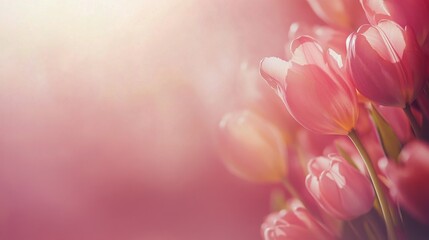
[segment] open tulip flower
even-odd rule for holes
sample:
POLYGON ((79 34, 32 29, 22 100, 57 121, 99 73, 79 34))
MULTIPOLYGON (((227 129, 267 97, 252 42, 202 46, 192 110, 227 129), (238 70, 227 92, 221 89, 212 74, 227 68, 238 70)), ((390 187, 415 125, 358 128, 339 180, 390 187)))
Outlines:
POLYGON ((321 157, 313 158, 308 164, 309 175, 307 176, 306 185, 308 190, 323 209, 334 216, 344 220, 352 219, 369 212, 373 205, 375 194, 369 179, 345 161, 342 157, 334 155, 330 155, 327 157, 321 157))
POLYGON ((395 22, 388 20, 382 20, 376 25, 363 25, 358 30, 349 37, 348 48, 348 69, 354 82, 355 86, 360 93, 369 99, 379 104, 387 106, 394 106, 403 108, 415 100, 419 92, 423 88, 425 81, 425 58, 423 53, 417 42, 413 30, 407 27, 404 29, 395 22))
POLYGON ((301 207, 294 210, 282 210, 282 211, 270 214, 262 225, 261 228, 261 233, 264 239, 265 240, 299 240, 303 239, 322 240, 329 240, 336 239, 332 233, 330 232, 323 226, 304 208, 301 207))
POLYGON ((261 74, 264 78, 273 88, 277 90, 278 94, 283 100, 288 110, 295 119, 304 127, 318 133, 325 134, 330 134, 347 135, 355 126, 358 116, 358 110, 357 99, 355 90, 348 81, 342 69, 343 64, 341 57, 332 50, 323 51, 321 46, 311 37, 304 36, 298 38, 292 42, 291 47, 292 57, 290 61, 286 61, 273 57, 262 60, 260 68, 261 74))

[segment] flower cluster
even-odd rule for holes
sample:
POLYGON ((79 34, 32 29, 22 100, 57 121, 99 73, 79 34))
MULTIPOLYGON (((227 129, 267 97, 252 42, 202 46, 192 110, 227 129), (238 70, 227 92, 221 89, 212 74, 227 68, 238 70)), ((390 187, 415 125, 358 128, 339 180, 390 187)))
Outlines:
POLYGON ((327 26, 310 26, 299 23, 292 24, 287 44, 290 50, 284 56, 264 58, 260 64, 260 73, 279 98, 281 105, 272 103, 272 92, 261 91, 261 95, 270 101, 261 101, 259 106, 248 107, 225 115, 220 124, 220 147, 224 162, 232 173, 247 180, 259 182, 280 183, 285 187, 285 196, 273 195, 273 211, 261 226, 262 237, 267 240, 300 239, 415 239, 429 233, 426 228, 429 224, 429 155, 429 2, 425 0, 308 0, 309 5, 320 18, 326 22, 327 26))

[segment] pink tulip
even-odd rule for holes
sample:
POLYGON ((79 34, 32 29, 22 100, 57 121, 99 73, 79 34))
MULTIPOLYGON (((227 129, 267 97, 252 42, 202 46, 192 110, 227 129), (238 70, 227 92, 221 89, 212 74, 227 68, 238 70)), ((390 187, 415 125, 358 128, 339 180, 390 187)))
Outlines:
POLYGON ((306 0, 316 14, 318 16, 327 23, 336 27, 344 29, 350 29, 364 23, 365 19, 365 15, 362 9, 357 0, 306 0))
POLYGON ((263 182, 279 182, 285 177, 286 173, 285 161, 287 156, 286 149, 286 144, 280 131, 277 127, 267 120, 247 110, 227 114, 220 123, 220 138, 219 140, 221 155, 227 168, 237 176, 250 181, 263 182))
POLYGON ((331 233, 323 226, 304 208, 299 208, 290 211, 284 210, 279 212, 273 213, 268 216, 264 222, 261 227, 261 233, 264 239, 265 240, 299 240, 303 239, 322 240, 326 240, 335 239, 332 233, 331 233))
POLYGON ((399 156, 399 164, 397 164, 392 161, 382 160, 382 165, 384 165, 385 173, 390 181, 390 192, 393 198, 399 202, 410 214, 423 223, 429 224, 429 160, 429 145, 426 143, 418 141, 414 141, 406 145, 402 150, 399 156))
POLYGON ((380 20, 384 19, 393 20, 403 27, 410 26, 415 31, 418 41, 422 46, 429 43, 428 35, 429 37, 429 1, 425 0, 361 0, 362 6, 367 16, 368 20, 371 24, 376 25, 380 20))
POLYGON ((293 55, 290 61, 284 61, 274 57, 262 59, 260 70, 263 77, 277 92, 284 102, 288 110, 295 119, 306 128, 318 133, 325 134, 334 134, 347 135, 355 126, 358 116, 358 109, 356 91, 347 80, 342 68, 342 58, 332 50, 323 51, 319 44, 313 39, 306 36, 297 38, 291 45, 293 55))
POLYGON ((376 26, 366 25, 361 26, 358 30, 349 37, 348 48, 348 69, 353 78, 356 87, 359 92, 366 97, 371 100, 382 105, 391 106, 404 107, 415 99, 422 88, 425 80, 425 58, 415 38, 415 36, 410 28, 403 28, 394 22, 388 20, 384 20, 379 22, 376 26))
POLYGON ((309 174, 306 179, 306 185, 308 190, 324 210, 330 214, 340 219, 349 220, 369 212, 373 205, 375 194, 369 179, 362 174, 356 169, 347 163, 342 157, 335 155, 328 155, 328 157, 321 157, 313 158, 308 164, 309 174))

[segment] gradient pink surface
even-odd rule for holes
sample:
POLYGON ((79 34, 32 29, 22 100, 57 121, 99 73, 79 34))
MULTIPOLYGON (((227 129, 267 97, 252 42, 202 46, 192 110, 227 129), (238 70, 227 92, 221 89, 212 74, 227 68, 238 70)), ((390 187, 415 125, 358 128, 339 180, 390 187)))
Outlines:
POLYGON ((317 21, 303 1, 192 1, 165 0, 161 1, 28 1, 0 1, 0 239, 17 240, 100 239, 145 240, 218 239, 260 239, 258 228, 269 211, 270 185, 254 185, 233 177, 220 162, 216 147, 215 134, 218 122, 224 113, 234 108, 240 89, 235 86, 237 71, 244 62, 256 68, 260 58, 269 55, 283 56, 288 28, 292 20, 317 21))

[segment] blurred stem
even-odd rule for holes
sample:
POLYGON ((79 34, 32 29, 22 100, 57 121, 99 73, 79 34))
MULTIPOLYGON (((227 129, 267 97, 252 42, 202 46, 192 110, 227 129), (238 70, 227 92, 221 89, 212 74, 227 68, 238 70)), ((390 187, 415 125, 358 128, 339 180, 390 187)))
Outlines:
POLYGON ((398 157, 400 153, 402 146, 400 141, 396 134, 392 128, 389 124, 379 112, 373 104, 369 104, 368 109, 369 113, 377 131, 378 136, 383 150, 385 154, 389 159, 393 159, 396 162, 398 162, 398 157))
POLYGON ((354 128, 348 135, 356 147, 364 161, 366 167, 370 176, 376 195, 378 201, 380 205, 385 223, 388 237, 389 240, 396 240, 393 220, 390 212, 390 208, 386 197, 382 188, 381 183, 374 168, 368 153, 359 138, 354 128))
POLYGON ((421 130, 419 125, 416 119, 412 113, 410 105, 407 103, 404 109, 403 109, 409 120, 415 136, 417 137, 415 138, 421 138, 421 130))
POLYGON ((290 183, 287 179, 284 179, 282 182, 285 188, 290 194, 293 197, 301 201, 302 203, 302 201, 299 194, 295 189, 290 183))
POLYGON ((373 240, 381 239, 383 238, 381 234, 378 230, 376 226, 376 224, 371 217, 363 219, 363 223, 364 229, 368 238, 368 239, 373 240))
POLYGON ((361 240, 363 239, 359 232, 354 225, 353 222, 349 221, 346 221, 346 222, 351 230, 352 230, 354 234, 357 238, 357 239, 361 240))
POLYGON ((379 219, 381 215, 373 210, 372 209, 369 213, 364 216, 363 221, 364 228, 366 232, 371 236, 368 237, 372 240, 385 239, 385 233, 381 231, 381 227, 379 219))

